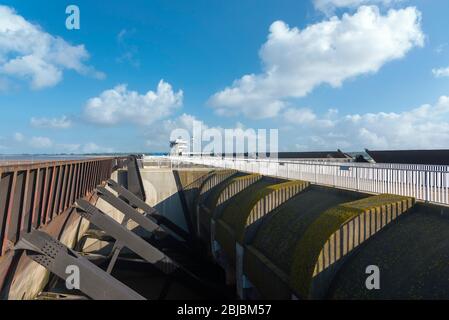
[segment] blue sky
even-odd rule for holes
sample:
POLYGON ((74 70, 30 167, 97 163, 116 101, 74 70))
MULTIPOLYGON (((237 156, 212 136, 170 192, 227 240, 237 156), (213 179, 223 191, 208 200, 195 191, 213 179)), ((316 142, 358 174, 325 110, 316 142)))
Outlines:
POLYGON ((214 1, 119 1, 97 2, 80 0, 72 3, 80 8, 81 30, 68 30, 65 25, 67 4, 63 1, 2 1, 0 15, 0 153, 119 152, 167 151, 170 132, 177 128, 190 127, 193 119, 210 128, 279 128, 280 150, 320 150, 340 148, 349 152, 362 149, 449 148, 449 67, 448 2, 439 0, 408 0, 214 1))

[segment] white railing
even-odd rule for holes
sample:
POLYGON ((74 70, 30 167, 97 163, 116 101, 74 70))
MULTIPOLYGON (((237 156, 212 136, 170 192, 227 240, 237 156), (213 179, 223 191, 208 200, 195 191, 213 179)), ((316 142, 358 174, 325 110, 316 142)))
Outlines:
POLYGON ((169 157, 173 163, 186 162, 202 165, 236 170, 289 179, 295 179, 307 181, 312 183, 357 191, 380 194, 384 193, 415 197, 418 200, 449 205, 449 171, 447 166, 435 166, 399 164, 340 163, 303 161, 289 161, 270 159, 253 159, 206 157, 202 157, 169 157))

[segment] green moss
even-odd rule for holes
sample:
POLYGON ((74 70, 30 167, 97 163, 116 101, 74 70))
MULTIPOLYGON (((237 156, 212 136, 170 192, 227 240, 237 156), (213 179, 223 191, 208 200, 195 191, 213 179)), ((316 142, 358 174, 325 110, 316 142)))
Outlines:
POLYGON ((291 271, 291 276, 292 286, 301 297, 307 297, 309 292, 315 266, 324 243, 328 240, 331 235, 347 222, 369 209, 383 206, 407 200, 411 200, 411 198, 392 195, 379 195, 352 202, 346 203, 329 209, 324 212, 309 226, 304 234, 298 242, 294 251, 294 258, 291 271))
POLYGON ((245 229, 248 225, 247 221, 250 214, 255 205, 262 199, 273 192, 296 185, 304 185, 308 183, 301 181, 290 181, 279 183, 279 181, 266 179, 257 183, 250 187, 242 193, 236 196, 235 200, 226 207, 223 214, 223 220, 232 227, 235 233, 237 241, 242 242, 244 237, 245 229))
POLYGON ((322 213, 328 209, 343 203, 356 200, 366 195, 349 192, 340 192, 330 188, 318 188, 311 186, 276 209, 263 219, 266 219, 261 225, 253 241, 252 245, 254 246, 289 275, 291 268, 294 250, 298 241, 313 221, 319 217, 322 213))
POLYGON ((212 172, 207 170, 202 171, 188 170, 176 170, 180 180, 183 190, 187 190, 193 188, 198 188, 198 187, 201 183, 201 182, 212 172))
POLYGON ((222 220, 217 220, 215 228, 215 239, 220 245, 223 251, 226 252, 227 257, 231 262, 235 262, 235 235, 233 230, 222 220))
POLYGON ((266 257, 257 249, 251 246, 247 246, 245 251, 244 260, 244 272, 248 277, 253 285, 257 288, 258 293, 261 295, 262 299, 266 299, 287 300, 291 299, 291 291, 289 285, 289 275, 275 265, 271 260, 266 257))
POLYGON ((363 249, 346 263, 339 273, 329 294, 330 299, 412 299, 427 300, 442 299, 447 300, 449 296, 449 286, 441 284, 447 282, 449 271, 449 216, 441 215, 440 210, 444 208, 440 206, 438 212, 432 212, 420 204, 415 206, 412 213, 402 216, 397 222, 389 225, 379 234, 364 245, 363 249), (377 265, 381 270, 381 290, 366 290, 364 281, 358 280, 366 277, 365 270, 367 265, 377 265))
POLYGON ((253 177, 260 176, 257 174, 250 174, 238 173, 237 176, 227 179, 223 182, 219 184, 214 188, 212 190, 208 196, 203 203, 211 212, 215 210, 218 200, 220 196, 224 189, 230 185, 235 182, 237 182, 240 180, 244 180, 249 179, 253 177))
POLYGON ((372 208, 376 208, 388 204, 400 202, 406 200, 411 200, 413 198, 396 195, 386 194, 379 195, 370 197, 360 200, 348 203, 343 204, 342 206, 361 209, 365 211, 372 208))
POLYGON ((266 179, 263 179, 249 187, 237 195, 234 200, 224 209, 222 218, 234 231, 237 240, 242 242, 247 219, 252 209, 260 199, 273 192, 273 188, 269 188, 273 182, 266 179))
POLYGON ((246 222, 246 219, 252 207, 251 204, 258 200, 259 192, 269 185, 274 183, 274 179, 264 177, 260 180, 254 183, 236 195, 231 202, 224 207, 221 217, 217 220, 216 238, 231 261, 234 261, 235 255, 235 244, 236 240, 240 240, 242 231, 246 222))

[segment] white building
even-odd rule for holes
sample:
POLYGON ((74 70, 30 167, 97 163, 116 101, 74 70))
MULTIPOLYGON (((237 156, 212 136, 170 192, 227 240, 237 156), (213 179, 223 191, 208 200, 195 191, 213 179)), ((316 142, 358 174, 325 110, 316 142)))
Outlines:
POLYGON ((170 155, 181 155, 187 152, 188 150, 188 142, 180 138, 177 139, 173 141, 170 141, 170 155))

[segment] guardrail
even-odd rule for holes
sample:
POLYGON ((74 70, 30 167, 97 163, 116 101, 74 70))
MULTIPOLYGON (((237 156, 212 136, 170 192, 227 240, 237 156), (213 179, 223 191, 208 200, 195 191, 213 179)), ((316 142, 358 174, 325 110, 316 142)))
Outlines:
POLYGON ((0 163, 0 256, 13 247, 22 233, 30 232, 32 228, 36 229, 49 223, 56 216, 62 213, 72 205, 76 199, 90 194, 97 185, 110 178, 112 172, 118 168, 123 167, 127 158, 94 158, 78 160, 47 161, 37 162, 21 162, 17 164, 0 163))
POLYGON ((236 170, 289 179, 295 179, 307 181, 312 183, 357 191, 379 194, 386 193, 413 197, 419 200, 449 205, 449 170, 447 166, 392 164, 340 163, 304 161, 289 161, 270 159, 255 159, 204 157, 184 157, 172 156, 168 158, 174 163, 187 162, 202 165, 236 170))

